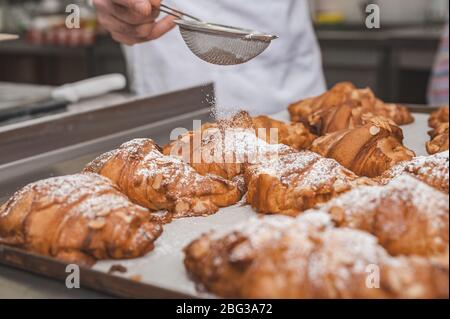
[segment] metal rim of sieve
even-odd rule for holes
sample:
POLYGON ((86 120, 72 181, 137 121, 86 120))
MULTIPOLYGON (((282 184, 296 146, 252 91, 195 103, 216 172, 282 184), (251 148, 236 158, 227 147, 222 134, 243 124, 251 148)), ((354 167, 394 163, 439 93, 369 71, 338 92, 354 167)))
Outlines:
POLYGON ((190 21, 182 19, 174 21, 179 27, 190 31, 206 33, 227 37, 245 39, 251 41, 257 41, 270 42, 273 40, 278 38, 278 36, 267 34, 262 33, 246 29, 240 28, 217 24, 207 23, 202 23, 195 21, 190 21))

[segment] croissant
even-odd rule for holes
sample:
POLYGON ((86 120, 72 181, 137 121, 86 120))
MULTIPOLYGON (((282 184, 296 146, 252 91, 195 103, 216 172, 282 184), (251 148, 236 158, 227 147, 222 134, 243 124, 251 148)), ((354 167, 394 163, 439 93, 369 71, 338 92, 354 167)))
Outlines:
POLYGON ((388 184, 384 186, 369 186, 356 188, 338 197, 319 207, 320 210, 329 213, 336 225, 366 231, 377 237, 380 244, 392 255, 437 255, 445 253, 448 248, 449 224, 449 201, 446 195, 421 182, 412 176, 405 175, 395 178, 388 184))
POLYGON ((228 180, 232 180, 243 174, 247 166, 281 154, 296 152, 293 148, 280 144, 269 144, 256 135, 252 119, 246 112, 240 112, 231 119, 218 121, 217 123, 208 123, 202 126, 200 130, 190 132, 168 145, 164 149, 164 154, 182 158, 184 162, 188 163, 199 173, 203 175, 212 174, 217 175, 228 180))
POLYGON ((450 122, 449 121, 449 106, 443 106, 431 114, 429 120, 429 126, 434 129, 438 128, 441 124, 450 122))
MULTIPOLYGON (((166 156, 178 157, 195 169, 196 172, 202 175, 216 175, 228 180, 232 180, 243 173, 245 162, 241 161, 233 161, 235 154, 233 148, 227 152, 225 149, 226 145, 231 145, 231 143, 225 143, 225 137, 217 129, 209 129, 202 132, 189 132, 176 141, 164 147, 163 152, 166 156), (229 160, 225 160, 226 156, 229 160)), ((252 141, 258 138, 253 134, 243 133, 243 138, 250 137, 252 141)))
POLYGON ((426 145, 427 152, 430 154, 434 154, 449 150, 449 122, 440 124, 436 129, 435 129, 430 132, 430 135, 431 139, 426 145))
POLYGON ((403 131, 391 121, 380 117, 368 119, 368 123, 358 128, 343 130, 328 134, 315 140, 311 146, 311 150, 325 157, 332 158, 359 176, 375 177, 380 175, 389 168, 400 162, 410 160, 415 156, 414 152, 408 149, 402 144, 403 138, 403 131))
POLYGON ((292 121, 305 123, 311 128, 312 132, 321 135, 345 129, 354 128, 365 124, 364 117, 381 116, 391 120, 398 125, 402 125, 412 123, 414 119, 408 109, 404 106, 396 104, 387 104, 376 98, 371 89, 357 89, 350 83, 345 82, 337 85, 329 91, 318 97, 305 100, 289 106, 292 121))
POLYGON ((424 156, 416 157, 409 161, 402 162, 394 166, 379 177, 375 179, 377 183, 386 184, 388 183, 394 178, 405 174, 412 175, 430 186, 442 192, 449 193, 449 151, 444 152, 428 156, 424 156))
POLYGON ((293 122, 303 122, 308 125, 308 117, 318 111, 331 108, 345 104, 352 92, 356 89, 352 83, 346 82, 342 82, 337 84, 328 91, 323 94, 319 96, 301 100, 295 103, 291 104, 288 108, 293 122))
POLYGON ((162 229, 160 224, 151 220, 150 211, 132 203, 107 179, 94 174, 79 174, 77 175, 58 177, 40 181, 27 185, 0 207, 0 244, 11 245, 44 255, 54 257, 69 262, 85 265, 91 265, 100 259, 115 259, 136 258, 144 255, 154 248, 154 241, 160 236, 162 229))
POLYGON ((212 293, 225 298, 309 298, 448 298, 448 255, 444 258, 427 259, 420 257, 392 257, 377 242, 376 238, 367 233, 346 228, 334 228, 327 214, 320 212, 312 212, 301 216, 296 219, 276 217, 252 220, 235 228, 232 232, 224 235, 210 234, 202 236, 186 246, 184 264, 189 274, 197 283, 212 293))
POLYGON ((188 163, 199 173, 203 175, 211 174, 219 176, 226 179, 231 180, 242 174, 244 168, 245 162, 241 161, 234 161, 235 151, 239 152, 242 148, 234 147, 232 139, 237 139, 234 134, 233 137, 230 132, 234 132, 240 129, 239 133, 244 141, 245 145, 259 143, 263 143, 254 136, 252 119, 247 114, 240 112, 230 119, 226 119, 220 120, 214 123, 207 123, 203 125, 198 130, 189 132, 178 139, 167 145, 163 149, 163 154, 181 158, 184 162, 188 163), (244 139, 249 139, 246 143, 244 139))
POLYGON ((222 120, 218 122, 218 127, 245 129, 254 129, 257 136, 268 143, 273 144, 284 144, 298 150, 303 150, 309 148, 311 144, 317 137, 316 135, 312 134, 306 126, 300 123, 287 123, 273 119, 267 116, 250 117, 249 113, 245 111, 241 111, 228 120, 222 120))
POLYGON ((356 186, 373 183, 367 179, 361 178, 343 167, 333 159, 324 158, 315 153, 307 151, 302 152, 280 155, 256 165, 249 166, 245 173, 245 178, 248 188, 247 201, 257 212, 267 214, 279 214, 295 216, 305 210, 313 207, 351 189, 356 186))
POLYGON ((297 150, 301 150, 308 149, 317 137, 313 134, 301 123, 297 123, 287 124, 281 121, 278 121, 266 116, 261 116, 251 119, 260 139, 264 135, 264 140, 273 144, 285 144, 297 150), (273 139, 272 132, 276 130, 278 138, 273 139), (263 134, 259 131, 259 129, 263 129, 263 134), (275 142, 271 141, 275 140, 275 142))
POLYGON ((174 218, 209 215, 216 212, 219 207, 231 206, 240 200, 241 195, 236 185, 217 176, 201 176, 187 164, 178 159, 163 155, 159 147, 150 139, 137 139, 124 144, 120 148, 100 156, 86 167, 84 171, 97 173, 109 178, 119 186, 120 190, 126 194, 132 201, 140 205, 156 211, 163 210, 168 210, 174 218))

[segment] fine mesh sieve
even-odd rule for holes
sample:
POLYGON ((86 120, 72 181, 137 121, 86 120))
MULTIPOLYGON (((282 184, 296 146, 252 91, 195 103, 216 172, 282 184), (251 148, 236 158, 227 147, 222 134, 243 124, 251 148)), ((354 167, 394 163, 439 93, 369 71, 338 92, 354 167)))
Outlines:
POLYGON ((161 11, 180 18, 174 22, 179 26, 180 32, 186 44, 193 53, 201 59, 212 64, 223 65, 233 65, 245 63, 259 55, 267 49, 270 44, 277 36, 265 34, 259 32, 233 27, 204 22, 197 18, 161 4, 160 12, 161 11))

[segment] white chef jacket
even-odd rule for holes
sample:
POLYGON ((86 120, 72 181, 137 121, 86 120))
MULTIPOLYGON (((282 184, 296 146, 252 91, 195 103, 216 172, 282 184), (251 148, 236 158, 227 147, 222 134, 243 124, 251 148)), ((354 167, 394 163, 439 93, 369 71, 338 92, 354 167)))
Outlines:
POLYGON ((263 54, 244 64, 235 66, 218 66, 207 63, 199 59, 191 53, 183 41, 178 30, 174 30, 157 40, 129 47, 125 49, 134 91, 141 95, 154 95, 213 82, 215 86, 217 111, 219 116, 227 116, 239 109, 246 109, 253 115, 275 113, 285 109, 291 103, 303 98, 317 95, 325 91, 325 82, 323 76, 320 51, 312 25, 307 0, 173 0, 164 2, 207 21, 246 28, 280 36, 263 54))

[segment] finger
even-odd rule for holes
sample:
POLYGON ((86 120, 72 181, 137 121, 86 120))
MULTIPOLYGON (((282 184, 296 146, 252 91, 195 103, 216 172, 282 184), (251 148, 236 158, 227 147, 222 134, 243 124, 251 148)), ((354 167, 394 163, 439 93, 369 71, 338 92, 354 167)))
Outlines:
POLYGON ((114 40, 125 45, 131 46, 145 41, 146 40, 134 38, 120 33, 115 32, 111 32, 111 35, 114 40))
POLYGON ((146 38, 149 40, 154 40, 159 38, 166 33, 173 29, 175 26, 174 20, 178 19, 176 18, 171 16, 167 16, 154 24, 153 23, 153 27, 148 37, 146 38))
POLYGON ((150 0, 150 4, 151 3, 153 7, 159 7, 161 2, 161 0, 150 0))
POLYGON ((147 0, 110 0, 115 4, 123 6, 130 9, 131 10, 135 13, 141 16, 147 17, 151 15, 152 11, 152 3, 147 0))
POLYGON ((151 16, 142 16, 127 8, 123 6, 115 4, 109 1, 107 5, 110 13, 119 20, 127 23, 133 25, 137 25, 146 23, 150 23, 155 21, 159 14, 159 10, 153 10, 151 16))

